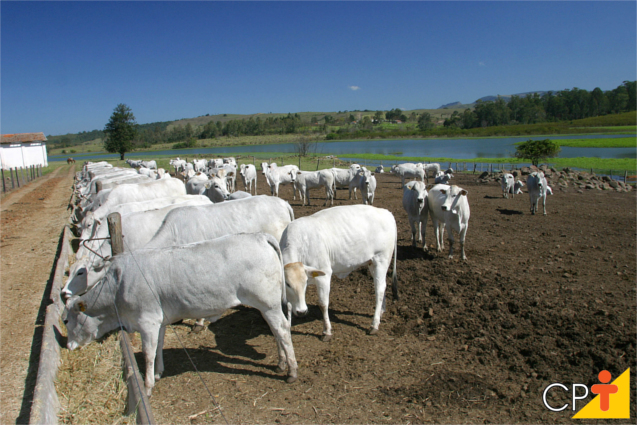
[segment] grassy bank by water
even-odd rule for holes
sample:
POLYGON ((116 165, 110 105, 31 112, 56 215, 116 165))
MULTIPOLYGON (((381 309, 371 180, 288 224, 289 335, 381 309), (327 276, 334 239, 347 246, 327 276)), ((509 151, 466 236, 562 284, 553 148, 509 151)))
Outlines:
POLYGON ((555 139, 551 141, 558 143, 560 146, 569 147, 579 147, 602 148, 637 148, 637 141, 635 137, 622 137, 620 138, 608 138, 586 139, 555 139))

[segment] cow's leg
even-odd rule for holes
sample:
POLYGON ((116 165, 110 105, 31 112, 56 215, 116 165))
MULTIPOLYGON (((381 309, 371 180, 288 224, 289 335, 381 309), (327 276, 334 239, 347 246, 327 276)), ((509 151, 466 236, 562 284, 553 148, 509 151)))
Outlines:
POLYGON ((192 329, 192 332, 197 333, 202 332, 200 331, 204 330, 204 318, 199 318, 201 319, 197 319, 192 329))
POLYGON ((159 380, 164 371, 163 352, 163 348, 166 326, 164 325, 160 327, 157 346, 156 352, 155 373, 155 381, 159 380))
POLYGON ((328 313, 330 288, 331 273, 326 273, 326 276, 320 276, 315 278, 319 304, 323 317, 323 335, 322 340, 326 342, 332 338, 332 331, 328 313))
POLYGON ((460 243, 461 255, 462 260, 466 261, 467 259, 465 252, 465 240, 466 234, 468 227, 468 222, 462 229, 459 234, 460 243))
POLYGON ((446 224, 446 229, 448 233, 449 243, 450 247, 449 248, 449 254, 448 258, 452 259, 453 258, 454 240, 453 232, 450 224, 446 224))
POLYGON ((425 205, 422 211, 419 220, 420 220, 421 242, 422 240, 423 251, 427 251, 428 249, 426 241, 426 227, 428 219, 428 205, 425 205))
POLYGON ((436 250, 439 252, 443 251, 442 250, 441 241, 442 236, 440 235, 441 231, 438 220, 437 220, 433 217, 432 216, 432 220, 436 242, 436 250))
POLYGON ((380 261, 372 259, 372 264, 369 269, 374 281, 376 300, 375 310, 371 329, 368 334, 373 335, 378 332, 381 317, 385 310, 385 301, 386 279, 387 271, 389 267, 389 262, 380 261))
POLYGON ((146 367, 145 380, 145 384, 147 396, 150 396, 155 383, 155 360, 158 344, 158 339, 160 330, 160 326, 157 324, 144 323, 140 332, 142 343, 142 351, 145 358, 146 367))
POLYGON ((546 204, 545 206, 546 200, 546 193, 545 193, 542 199, 543 213, 544 217, 545 216, 547 215, 546 208, 546 204))
POLYGON ((411 216, 409 216, 409 222, 411 229, 412 242, 412 246, 414 246, 415 247, 417 243, 416 238, 416 224, 417 220, 416 220, 411 216))
POLYGON ((307 205, 310 206, 310 189, 308 186, 305 190, 305 197, 307 200, 307 205))
POLYGON ((277 342, 277 346, 279 350, 279 362, 278 369, 284 371, 287 362, 288 372, 287 382, 291 383, 296 381, 298 376, 298 367, 291 338, 291 324, 285 317, 282 312, 280 306, 274 308, 261 313, 268 324, 277 342))

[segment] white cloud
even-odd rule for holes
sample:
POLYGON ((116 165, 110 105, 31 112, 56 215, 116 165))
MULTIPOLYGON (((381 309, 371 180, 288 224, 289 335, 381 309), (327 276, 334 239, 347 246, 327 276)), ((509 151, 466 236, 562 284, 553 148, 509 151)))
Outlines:
POLYGON ((361 90, 360 89, 360 87, 358 86, 348 86, 349 89, 353 91, 361 90))
POLYGON ((481 61, 477 64, 482 67, 486 66, 484 62, 481 61))

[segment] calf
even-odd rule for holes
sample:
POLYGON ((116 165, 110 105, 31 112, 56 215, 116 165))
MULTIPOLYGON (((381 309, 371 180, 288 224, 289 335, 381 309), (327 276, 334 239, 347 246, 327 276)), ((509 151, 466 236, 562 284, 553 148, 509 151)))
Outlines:
POLYGON ((517 194, 523 194, 522 187, 526 186, 525 185, 521 180, 516 180, 515 184, 514 185, 514 193, 517 194))
POLYGON ((514 198, 515 192, 515 183, 514 176, 509 173, 504 173, 501 178, 501 183, 502 193, 504 198, 508 198, 510 192, 514 198))
POLYGON ((213 322, 219 319, 227 309, 243 304, 259 310, 275 336, 279 356, 278 371, 288 370, 288 382, 296 382, 298 371, 290 333, 291 319, 289 311, 286 319, 281 306, 287 304, 281 254, 277 241, 269 234, 250 234, 232 235, 194 244, 157 249, 144 249, 118 255, 99 285, 82 296, 69 299, 66 305, 68 312, 65 322, 68 332, 67 348, 72 351, 117 328, 140 332, 146 367, 145 380, 146 394, 150 395, 155 384, 164 371, 163 345, 166 326, 183 319, 197 317, 206 317, 213 322))
POLYGON ((435 178, 435 184, 448 184, 449 180, 454 177, 452 173, 444 172, 440 172, 435 178))
POLYGON ((537 211, 538 205, 538 201, 542 199, 543 215, 547 215, 546 208, 546 203, 547 187, 548 185, 543 172, 540 171, 531 173, 527 178, 527 189, 529 194, 531 207, 530 206, 531 214, 534 215, 537 211))
POLYGON ((412 235, 412 246, 416 247, 418 241, 423 243, 423 250, 427 250, 426 242, 424 237, 424 233, 428 215, 428 209, 427 198, 428 194, 424 182, 412 181, 407 184, 403 189, 403 207, 407 213, 412 235))
POLYGON ((397 243, 396 222, 390 211, 365 205, 349 205, 325 209, 312 215, 298 219, 289 224, 282 236, 280 244, 284 262, 287 295, 295 315, 304 316, 308 310, 305 300, 305 295, 308 284, 315 284, 317 288, 319 306, 323 315, 323 340, 328 341, 333 336, 328 314, 330 288, 332 273, 341 279, 358 268, 367 266, 374 281, 376 297, 375 311, 370 334, 377 333, 382 313, 385 311, 385 298, 386 278, 393 254, 393 298, 398 299, 398 292, 396 270, 396 249, 397 243))
POLYGON ((317 170, 319 171, 310 172, 298 171, 296 176, 295 187, 298 190, 304 207, 307 199, 308 207, 310 204, 310 189, 317 188, 322 186, 325 188, 326 198, 324 206, 326 206, 331 199, 331 205, 333 205, 334 194, 332 189, 334 184, 334 175, 331 170, 317 170))
MULTIPOLYGON (((461 253, 462 260, 467 260, 464 247, 467 229, 470 216, 470 210, 467 195, 467 191, 455 185, 436 185, 429 190, 427 198, 429 214, 432 219, 436 240, 437 250, 442 252, 444 234, 443 225, 447 232, 450 246, 449 253, 449 258, 453 258, 454 241, 453 230, 459 234, 461 253)), ((423 240, 426 238, 423 230, 423 240)), ((426 228, 426 221, 422 226, 426 228)))

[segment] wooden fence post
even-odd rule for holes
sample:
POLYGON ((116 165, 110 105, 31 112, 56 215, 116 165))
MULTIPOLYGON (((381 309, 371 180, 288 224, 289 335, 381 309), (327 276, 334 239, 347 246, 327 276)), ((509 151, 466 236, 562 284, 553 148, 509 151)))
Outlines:
POLYGON ((625 185, 627 181, 627 171, 625 171, 624 180, 625 185))
POLYGON ((298 167, 300 171, 301 169, 301 155, 299 154, 298 163, 298 167))
POLYGON ((319 169, 320 159, 317 159, 317 163, 316 170, 318 170, 319 169))
POLYGON ((111 240, 111 247, 113 256, 117 255, 124 252, 124 247, 123 242, 121 222, 121 216, 119 212, 115 212, 108 215, 107 219, 109 232, 111 240))
POLYGON ((12 169, 10 167, 9 169, 10 175, 11 177, 12 189, 15 189, 15 183, 12 169))
POLYGON ((2 177, 3 192, 6 193, 6 187, 4 174, 4 170, 0 168, 0 170, 2 177))
POLYGON ((15 175, 16 179, 17 187, 20 188, 20 179, 18 171, 18 167, 14 167, 15 175))

